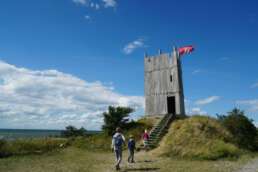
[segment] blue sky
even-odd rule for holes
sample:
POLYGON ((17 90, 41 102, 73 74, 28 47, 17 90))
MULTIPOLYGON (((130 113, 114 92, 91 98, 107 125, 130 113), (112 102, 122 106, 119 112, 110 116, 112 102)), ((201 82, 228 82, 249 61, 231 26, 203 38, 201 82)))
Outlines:
POLYGON ((63 128, 68 124, 85 127, 89 129, 99 129, 102 123, 101 114, 109 104, 134 106, 137 110, 134 117, 139 117, 143 112, 144 81, 143 74, 143 55, 145 51, 151 55, 157 54, 159 48, 164 52, 170 52, 173 46, 193 45, 196 51, 182 58, 184 87, 187 111, 191 114, 196 113, 208 114, 225 113, 236 106, 245 110, 250 118, 254 119, 258 124, 258 66, 258 2, 254 0, 243 1, 237 0, 186 1, 172 0, 157 1, 149 0, 66 0, 59 1, 47 0, 15 0, 11 1, 2 0, 0 7, 0 85, 1 89, 0 102, 0 128, 63 128), (54 102, 59 102, 59 106, 54 106, 54 102))

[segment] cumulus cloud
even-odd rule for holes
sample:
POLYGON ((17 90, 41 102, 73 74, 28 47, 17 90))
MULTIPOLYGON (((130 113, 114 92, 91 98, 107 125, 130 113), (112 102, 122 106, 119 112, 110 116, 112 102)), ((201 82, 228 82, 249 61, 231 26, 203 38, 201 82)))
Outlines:
POLYGON ((196 101, 195 104, 198 105, 204 105, 209 104, 220 99, 220 97, 218 96, 212 96, 202 99, 196 101))
POLYGON ((99 129, 103 122, 102 115, 109 105, 119 106, 129 106, 138 110, 142 110, 144 107, 144 98, 140 96, 128 96, 117 93, 112 86, 108 86, 98 81, 94 82, 88 82, 70 74, 63 73, 56 70, 44 70, 40 71, 17 67, 1 61, 0 62, 0 119, 16 128, 63 128, 67 125, 74 125, 78 127, 83 126, 89 129, 99 129))
POLYGON ((252 99, 248 100, 239 100, 235 102, 238 104, 244 105, 248 106, 249 110, 252 111, 258 111, 258 99, 252 99))
POLYGON ((144 40, 140 38, 136 40, 133 40, 135 41, 129 43, 123 48, 123 52, 128 55, 129 54, 130 54, 134 51, 139 48, 141 48, 145 46, 144 44, 144 40))
POLYGON ((104 6, 105 8, 114 7, 118 4, 117 3, 115 0, 101 0, 104 2, 104 6))

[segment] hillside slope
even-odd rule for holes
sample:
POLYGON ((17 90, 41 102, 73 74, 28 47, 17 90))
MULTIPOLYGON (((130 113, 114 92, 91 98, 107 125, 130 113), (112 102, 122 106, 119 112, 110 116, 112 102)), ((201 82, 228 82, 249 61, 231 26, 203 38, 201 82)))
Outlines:
POLYGON ((172 123, 167 134, 162 141, 159 148, 154 151, 162 155, 182 157, 190 158, 205 159, 217 159, 227 157, 235 157, 239 155, 240 151, 236 146, 231 143, 232 137, 230 133, 216 120, 212 118, 203 116, 194 116, 183 120, 179 120, 172 123))

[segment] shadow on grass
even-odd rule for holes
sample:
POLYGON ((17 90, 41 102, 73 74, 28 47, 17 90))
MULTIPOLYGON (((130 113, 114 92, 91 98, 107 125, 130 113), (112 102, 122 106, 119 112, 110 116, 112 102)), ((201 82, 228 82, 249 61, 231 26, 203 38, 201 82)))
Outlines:
POLYGON ((151 163, 156 161, 153 160, 146 160, 142 161, 138 161, 135 163, 151 163))
POLYGON ((160 169, 161 168, 131 168, 129 169, 125 169, 124 172, 135 171, 156 171, 160 169))

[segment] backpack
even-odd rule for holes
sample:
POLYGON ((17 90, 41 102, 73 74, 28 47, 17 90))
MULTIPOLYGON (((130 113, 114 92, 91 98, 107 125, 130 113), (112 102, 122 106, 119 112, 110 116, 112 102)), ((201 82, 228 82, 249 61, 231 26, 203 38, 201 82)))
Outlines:
POLYGON ((131 150, 134 150, 135 148, 135 141, 133 140, 129 140, 128 144, 128 148, 131 150))
POLYGON ((115 140, 115 147, 121 147, 123 143, 123 139, 121 135, 119 135, 114 138, 115 140))

